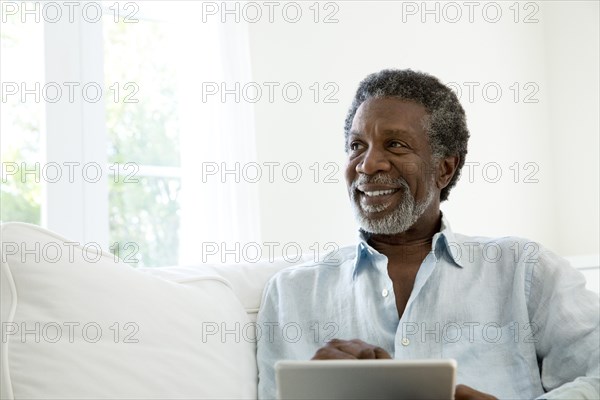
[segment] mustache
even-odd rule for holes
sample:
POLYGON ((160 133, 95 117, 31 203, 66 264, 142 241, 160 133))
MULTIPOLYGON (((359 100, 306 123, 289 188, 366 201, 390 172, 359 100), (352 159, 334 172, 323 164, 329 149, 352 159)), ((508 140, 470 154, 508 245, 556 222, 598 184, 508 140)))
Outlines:
POLYGON ((369 175, 359 174, 357 178, 353 181, 350 188, 353 191, 357 190, 358 186, 364 184, 378 184, 396 186, 409 190, 409 186, 405 179, 401 178, 394 178, 388 175, 382 174, 373 175, 369 175))

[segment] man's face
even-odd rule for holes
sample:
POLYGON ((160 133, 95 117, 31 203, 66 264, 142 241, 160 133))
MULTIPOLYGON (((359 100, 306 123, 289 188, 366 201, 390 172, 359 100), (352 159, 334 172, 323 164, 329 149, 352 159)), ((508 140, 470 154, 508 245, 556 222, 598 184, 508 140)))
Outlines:
POLYGON ((363 230, 373 233, 390 235, 406 232, 425 212, 437 212, 439 192, 435 182, 436 176, 428 136, 423 126, 424 117, 428 114, 424 107, 414 102, 387 97, 369 99, 359 107, 354 117, 348 140, 348 160, 346 168, 346 179, 352 205, 357 219, 363 230))

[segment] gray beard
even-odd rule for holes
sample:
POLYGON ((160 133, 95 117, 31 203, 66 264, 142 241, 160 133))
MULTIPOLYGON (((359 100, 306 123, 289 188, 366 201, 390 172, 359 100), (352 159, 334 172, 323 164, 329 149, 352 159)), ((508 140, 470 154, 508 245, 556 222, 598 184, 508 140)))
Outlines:
POLYGON ((434 191, 429 191, 427 198, 422 201, 417 203, 406 181, 401 178, 395 179, 380 175, 376 175, 372 178, 368 178, 364 175, 360 175, 358 179, 351 184, 350 191, 351 203, 355 218, 363 230, 369 233, 374 234, 395 235, 406 231, 412 227, 430 205, 434 198, 434 191), (377 212, 385 210, 388 205, 382 205, 372 206, 360 204, 360 201, 356 191, 357 186, 364 183, 383 184, 387 184, 399 186, 402 193, 402 199, 397 208, 380 218, 367 217, 367 212, 377 212))

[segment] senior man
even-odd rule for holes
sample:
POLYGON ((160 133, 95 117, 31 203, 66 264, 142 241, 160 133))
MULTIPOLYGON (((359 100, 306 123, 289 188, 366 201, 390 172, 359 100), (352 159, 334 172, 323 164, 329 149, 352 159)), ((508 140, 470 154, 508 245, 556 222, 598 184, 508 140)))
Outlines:
POLYGON ((409 70, 385 70, 371 75, 361 82, 345 122, 347 163, 346 178, 350 200, 361 228, 359 245, 344 248, 320 262, 285 269, 272 278, 266 287, 258 319, 258 326, 274 328, 258 340, 259 398, 275 398, 274 365, 277 360, 394 358, 398 359, 453 358, 458 362, 456 398, 560 398, 569 399, 600 398, 599 318, 599 298, 585 289, 585 278, 564 260, 536 243, 513 237, 498 238, 470 237, 454 233, 438 207, 457 182, 467 153, 468 132, 464 111, 454 93, 433 76, 409 70), (288 326, 298 327, 292 338, 288 330, 276 329, 288 326))

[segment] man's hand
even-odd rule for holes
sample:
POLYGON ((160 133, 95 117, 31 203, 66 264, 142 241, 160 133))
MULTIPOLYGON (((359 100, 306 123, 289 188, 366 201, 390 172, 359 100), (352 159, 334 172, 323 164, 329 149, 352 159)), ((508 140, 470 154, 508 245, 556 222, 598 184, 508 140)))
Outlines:
POLYGON ((455 387, 455 400, 497 400, 497 398, 491 395, 484 393, 478 391, 470 387, 465 385, 460 384, 455 387))
MULTIPOLYGON (((313 360, 338 359, 391 359, 391 356, 383 348, 369 344, 359 339, 348 340, 332 339, 325 346, 318 349, 312 359, 313 360)), ((494 396, 481 392, 462 384, 458 384, 455 389, 455 400, 498 400, 494 396)))
POLYGON ((325 346, 318 349, 312 359, 313 360, 338 359, 391 359, 391 357, 383 348, 366 343, 358 339, 349 340, 331 339, 325 346))

